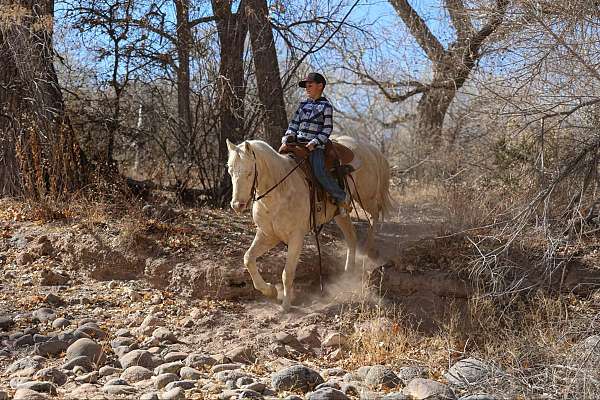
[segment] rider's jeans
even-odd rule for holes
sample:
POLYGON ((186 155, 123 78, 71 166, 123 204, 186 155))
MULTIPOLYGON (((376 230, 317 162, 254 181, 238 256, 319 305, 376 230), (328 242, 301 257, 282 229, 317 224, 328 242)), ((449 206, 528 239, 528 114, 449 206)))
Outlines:
POLYGON ((309 161, 316 178, 323 187, 335 200, 338 204, 346 200, 346 193, 338 184, 336 180, 329 174, 325 167, 325 161, 324 150, 316 147, 309 155, 309 161))

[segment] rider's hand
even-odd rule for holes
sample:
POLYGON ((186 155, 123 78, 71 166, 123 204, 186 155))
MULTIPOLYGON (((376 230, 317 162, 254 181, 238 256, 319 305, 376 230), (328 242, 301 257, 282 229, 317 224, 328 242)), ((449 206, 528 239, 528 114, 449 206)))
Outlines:
POLYGON ((313 151, 315 149, 316 145, 314 143, 310 143, 306 145, 306 147, 309 151, 313 151))

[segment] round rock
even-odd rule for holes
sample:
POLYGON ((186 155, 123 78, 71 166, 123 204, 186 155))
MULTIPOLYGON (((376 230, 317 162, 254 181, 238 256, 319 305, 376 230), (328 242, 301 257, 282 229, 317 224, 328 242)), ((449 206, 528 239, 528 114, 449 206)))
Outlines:
POLYGON ((349 400, 349 397, 341 391, 330 387, 325 387, 309 394, 306 398, 308 400, 349 400))
POLYGON ((248 376, 248 373, 244 371, 240 370, 225 370, 214 374, 214 378, 220 382, 225 383, 229 382, 227 381, 231 381, 234 383, 240 378, 248 376))
POLYGON ((179 376, 177 374, 171 373, 164 373, 166 374, 161 374, 156 377, 154 383, 155 381, 155 386, 158 390, 163 388, 170 383, 179 380, 179 376))
POLYGON ((107 337, 107 333, 102 330, 95 322, 88 322, 86 323, 81 325, 77 328, 76 332, 82 332, 88 335, 93 338, 100 340, 105 339, 103 338, 107 337))
MULTIPOLYGON (((186 366, 198 369, 201 368, 205 368, 214 366, 218 362, 214 358, 207 355, 191 353, 185 360, 186 366)), ((165 357, 165 361, 167 361, 166 359, 165 357)))
POLYGON ((490 374, 490 367, 480 360, 473 358, 467 358, 457 362, 443 375, 449 383, 457 386, 462 387, 479 383, 487 378, 490 374))
POLYGON ((415 378, 408 383, 408 385, 404 388, 403 393, 417 400, 421 400, 435 397, 446 400, 455 400, 456 398, 455 394, 448 386, 434 380, 419 378, 415 378))
POLYGON ((185 360, 188 356, 188 354, 184 352, 170 352, 165 355, 164 360, 166 362, 172 362, 185 360))
POLYGON ((95 366, 94 365, 87 356, 79 356, 71 359, 61 366, 62 369, 68 370, 72 370, 76 367, 82 367, 85 371, 89 371, 88 372, 93 370, 95 366))
POLYGON ((127 353, 120 358, 119 361, 123 369, 136 365, 141 366, 148 368, 154 368, 154 362, 151 353, 145 350, 134 350, 127 353))
POLYGON ((382 365, 375 365, 370 368, 363 381, 368 385, 373 388, 381 387, 389 389, 393 389, 401 384, 401 380, 389 367, 382 365))
POLYGON ((16 400, 47 400, 51 398, 48 396, 30 389, 18 389, 15 393, 13 399, 16 400))
POLYGON ((43 358, 39 357, 27 357, 16 360, 8 366, 5 372, 8 374, 13 374, 19 371, 28 370, 32 371, 30 375, 31 375, 42 367, 42 362, 43 358))
POLYGON ((165 392, 160 396, 161 400, 185 400, 185 390, 180 387, 176 387, 172 389, 165 392))
POLYGON ((40 381, 32 381, 20 384, 19 384, 16 389, 26 389, 49 394, 56 395, 57 393, 56 387, 53 383, 40 381))
POLYGON ((65 328, 70 325, 70 321, 69 320, 65 318, 59 317, 60 318, 56 318, 52 323, 52 327, 55 329, 61 329, 65 328))
POLYGON ((306 393, 325 381, 323 379, 318 372, 303 365, 295 365, 281 370, 273 374, 271 379, 273 388, 274 388, 278 391, 287 391, 300 390, 306 393))
POLYGON ((131 366, 124 370, 120 377, 129 383, 136 383, 144 380, 149 379, 153 376, 153 372, 145 367, 139 366, 131 366))
POLYGON ((398 370, 397 375, 405 384, 409 382, 415 378, 428 378, 428 370, 426 367, 416 366, 405 366, 407 367, 402 367, 398 370))
POLYGON ((33 376, 37 380, 51 382, 59 386, 64 385, 67 381, 67 375, 59 369, 55 368, 45 368, 35 372, 37 373, 33 376))
POLYGON ((79 339, 69 346, 66 352, 66 359, 70 360, 76 357, 83 356, 87 356, 89 360, 97 365, 103 364, 105 360, 105 355, 103 351, 101 346, 93 340, 85 338, 81 338, 83 339, 79 339))
POLYGON ((119 368, 117 368, 110 366, 103 366, 103 367, 99 369, 99 375, 100 377, 104 377, 112 375, 119 373, 121 373, 123 370, 119 368))
POLYGON ((223 371, 240 369, 242 366, 242 364, 236 363, 229 363, 225 364, 217 364, 212 366, 211 368, 211 372, 214 373, 218 373, 223 371))
POLYGON ((33 352, 37 355, 47 357, 57 356, 68 350, 68 343, 64 341, 53 338, 53 339, 48 341, 35 344, 33 352))
POLYGON ((155 374, 158 375, 165 373, 173 373, 178 374, 184 365, 181 361, 175 361, 177 362, 165 363, 160 365, 155 368, 154 371, 155 374))
POLYGON ((238 399, 261 399, 263 398, 262 394, 255 391, 247 389, 246 389, 239 391, 239 392, 237 396, 238 399))
POLYGON ((176 336, 168 329, 163 327, 159 327, 152 332, 152 336, 162 342, 175 343, 177 342, 176 336))
POLYGON ((103 386, 102 391, 110 395, 129 395, 137 393, 135 388, 128 385, 110 385, 106 384, 108 385, 103 386))
POLYGON ((122 346, 131 347, 131 346, 136 344, 136 342, 134 338, 128 337, 117 337, 110 342, 112 349, 122 346))
POLYGON ((187 380, 196 380, 200 379, 203 375, 201 372, 193 368, 184 366, 180 369, 179 374, 182 379, 187 380))
POLYGON ((32 335, 29 334, 18 337, 14 342, 14 347, 22 347, 29 346, 34 344, 34 339, 32 335))
POLYGON ((191 389, 195 387, 196 385, 196 381, 192 380, 177 380, 179 381, 175 381, 171 382, 165 386, 165 390, 169 391, 173 389, 174 388, 181 388, 185 390, 191 389))
POLYGON ((0 331, 8 331, 15 323, 12 317, 4 315, 0 317, 0 331))
POLYGON ((57 317, 56 316, 55 311, 50 308, 45 308, 45 307, 36 310, 32 312, 32 317, 34 321, 45 322, 53 320, 57 317))

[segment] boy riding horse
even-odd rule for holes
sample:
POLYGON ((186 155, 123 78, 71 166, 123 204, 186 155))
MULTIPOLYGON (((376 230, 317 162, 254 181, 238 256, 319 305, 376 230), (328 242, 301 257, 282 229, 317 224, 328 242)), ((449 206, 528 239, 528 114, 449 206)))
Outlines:
POLYGON ((334 200, 339 209, 340 214, 345 214, 351 210, 349 198, 343 188, 339 186, 336 180, 330 175, 325 166, 325 146, 333 129, 333 108, 327 98, 322 95, 326 84, 325 78, 319 73, 311 72, 299 83, 299 87, 305 88, 308 99, 301 102, 290 123, 281 143, 297 142, 304 143, 309 152, 309 161, 316 179, 331 196, 334 200))

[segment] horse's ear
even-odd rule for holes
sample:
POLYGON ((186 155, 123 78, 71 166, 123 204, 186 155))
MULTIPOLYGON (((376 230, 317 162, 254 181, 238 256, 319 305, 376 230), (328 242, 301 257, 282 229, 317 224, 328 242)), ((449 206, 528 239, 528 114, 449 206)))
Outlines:
POLYGON ((244 151, 247 153, 251 152, 251 148, 249 143, 246 140, 244 143, 244 151))
POLYGON ((237 146, 234 144, 227 138, 226 141, 227 147, 229 151, 232 151, 237 149, 237 146))

